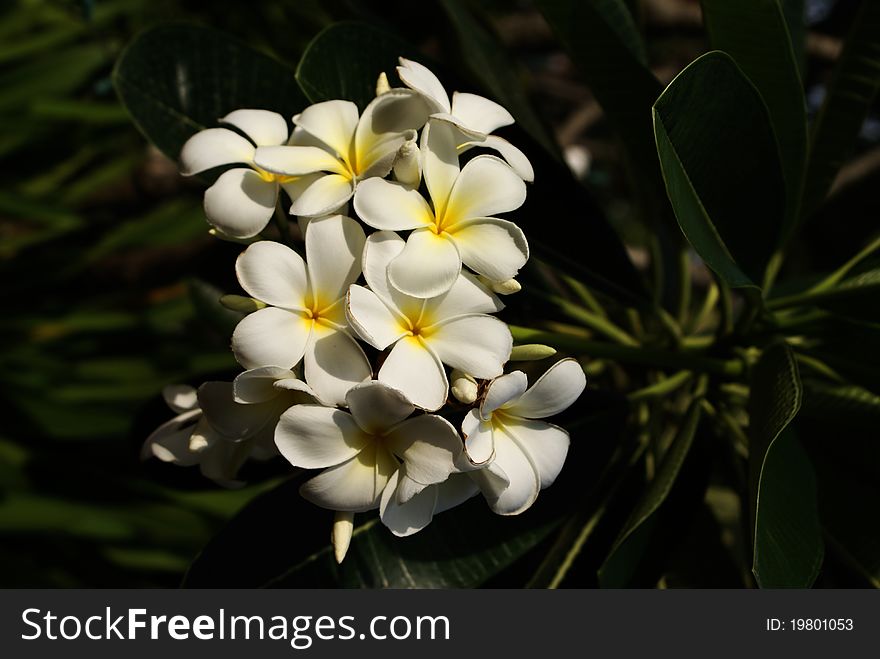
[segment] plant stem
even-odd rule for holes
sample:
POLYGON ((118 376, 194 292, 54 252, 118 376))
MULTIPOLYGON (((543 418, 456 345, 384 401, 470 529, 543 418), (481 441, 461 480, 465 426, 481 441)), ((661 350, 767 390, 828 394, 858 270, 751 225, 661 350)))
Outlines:
POLYGON ((810 292, 815 293, 829 289, 839 283, 854 266, 880 248, 880 237, 878 237, 829 276, 811 288, 810 292))
POLYGON ((607 313, 586 285, 574 278, 563 274, 561 276, 563 280, 580 300, 592 311, 596 314, 604 318, 608 317, 607 313))
POLYGON ((692 292, 690 266, 690 260, 689 251, 683 247, 679 253, 679 273, 681 284, 677 316, 678 322, 680 326, 684 326, 688 319, 690 308, 692 292))
POLYGON ((516 341, 522 343, 543 343, 597 358, 607 358, 623 363, 646 365, 669 369, 686 369, 734 378, 741 376, 744 372, 744 364, 738 359, 724 360, 687 352, 677 352, 646 347, 619 345, 534 329, 515 326, 511 326, 510 329, 516 341))
POLYGON ((640 401, 664 396, 674 391, 688 382, 692 378, 693 374, 690 370, 682 370, 656 383, 632 392, 627 395, 628 401, 633 402, 640 401))
POLYGON ((690 323, 688 329, 693 332, 699 332, 702 326, 710 315, 718 302, 719 296, 719 287, 713 280, 710 283, 701 307, 690 323))
POLYGON ((635 346, 640 345, 634 338, 608 319, 557 296, 548 296, 548 300, 554 304, 570 317, 581 322, 591 329, 622 345, 629 346, 635 346))
POLYGON ((716 281, 719 289, 720 297, 720 309, 721 319, 715 335, 719 337, 730 335, 733 330, 733 309, 732 298, 730 289, 726 283, 716 276, 716 281))

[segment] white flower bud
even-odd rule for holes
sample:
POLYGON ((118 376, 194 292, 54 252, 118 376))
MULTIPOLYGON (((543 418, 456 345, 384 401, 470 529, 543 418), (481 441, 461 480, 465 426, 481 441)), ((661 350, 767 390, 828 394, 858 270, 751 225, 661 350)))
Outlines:
POLYGON ((557 351, 552 347, 541 344, 525 344, 514 346, 511 352, 510 361, 529 361, 540 360, 555 355, 557 351))
POLYGON ((266 307, 266 304, 258 300, 245 296, 231 294, 223 295, 219 300, 222 306, 233 311, 247 314, 266 307))
POLYGON ((334 550, 334 555, 337 563, 341 564, 347 553, 353 532, 353 526, 354 512, 338 511, 335 515, 331 535, 331 540, 334 550))
POLYGON ((414 141, 405 141, 399 149, 393 165, 393 170, 396 180, 400 182, 413 187, 417 187, 421 179, 421 164, 420 150, 414 141))
POLYGON ((376 96, 380 96, 390 91, 391 89, 390 85, 385 72, 381 72, 378 77, 376 85, 376 96))
POLYGON ((470 404, 476 401, 478 390, 478 386, 476 380, 471 376, 457 369, 453 369, 451 376, 451 390, 454 397, 461 402, 466 404, 470 404))
POLYGON ((495 281, 481 275, 477 277, 484 285, 494 292, 501 295, 508 295, 516 293, 520 291, 522 287, 517 280, 512 278, 504 281, 495 281))

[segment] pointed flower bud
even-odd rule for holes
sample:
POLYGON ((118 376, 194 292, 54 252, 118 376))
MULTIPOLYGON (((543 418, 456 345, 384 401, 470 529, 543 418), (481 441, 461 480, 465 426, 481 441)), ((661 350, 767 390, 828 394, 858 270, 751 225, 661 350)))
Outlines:
POLYGON ((453 369, 451 375, 451 390, 454 397, 461 402, 466 404, 470 404, 476 401, 478 390, 478 386, 476 380, 471 376, 458 369, 453 369))
POLYGON ((242 296, 231 294, 221 296, 220 302, 225 308, 241 313, 248 314, 266 307, 265 303, 247 296, 242 296))
POLYGON ((534 361, 543 359, 555 355, 557 351, 553 348, 549 346, 541 344, 525 344, 513 347, 511 352, 510 361, 534 361))
POLYGON ((354 513, 345 511, 337 511, 335 515, 331 535, 331 540, 334 550, 334 555, 337 563, 341 564, 347 553, 353 532, 353 525, 354 513))
POLYGON ((381 72, 378 77, 376 85, 376 96, 380 96, 390 91, 391 89, 390 85, 385 72, 381 72))
POLYGON ((492 291, 500 295, 508 295, 516 293, 522 289, 521 285, 517 280, 512 278, 504 281, 495 281, 483 276, 478 276, 479 280, 492 291))
POLYGON ((421 161, 420 150, 414 141, 407 141, 402 144, 398 151, 393 167, 394 175, 397 181, 413 187, 417 187, 421 179, 421 161))

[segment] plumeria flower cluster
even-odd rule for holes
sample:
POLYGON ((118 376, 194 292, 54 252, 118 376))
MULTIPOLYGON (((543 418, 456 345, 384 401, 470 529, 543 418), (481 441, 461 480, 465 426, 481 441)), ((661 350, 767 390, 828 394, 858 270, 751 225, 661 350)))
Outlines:
MULTIPOLYGON (((534 171, 524 153, 493 132, 514 120, 504 108, 481 96, 455 92, 451 99, 436 76, 423 65, 401 58, 397 73, 404 86, 392 89, 381 73, 375 99, 360 112, 353 102, 337 100, 314 104, 292 118, 292 132, 283 116, 265 110, 239 109, 219 120, 228 127, 204 129, 188 140, 181 153, 183 174, 228 167, 205 192, 205 214, 218 235, 249 242, 234 266, 245 297, 226 298, 226 304, 246 313, 232 334, 232 351, 244 370, 233 382, 207 382, 197 390, 179 385, 166 390, 166 401, 178 415, 155 431, 144 445, 144 455, 183 465, 199 465, 206 477, 233 485, 243 461, 280 455, 297 468, 320 471, 300 487, 303 498, 336 513, 332 537, 338 561, 343 559, 352 535, 354 514, 377 509, 383 522, 395 535, 406 536, 425 528, 435 515, 481 493, 494 513, 511 516, 526 511, 559 474, 569 449, 568 432, 544 420, 568 408, 587 384, 580 364, 571 358, 559 361, 529 387, 523 371, 504 372, 514 345, 507 325, 495 315, 505 307, 499 296, 520 290, 516 276, 529 257, 528 240, 513 221, 499 217, 522 206, 534 171), (284 208, 283 190, 303 232, 302 249, 262 237, 272 216, 284 208), (461 157, 472 149, 495 151, 461 157)), ((517 358, 543 358, 554 351, 543 346, 517 347, 517 358)))

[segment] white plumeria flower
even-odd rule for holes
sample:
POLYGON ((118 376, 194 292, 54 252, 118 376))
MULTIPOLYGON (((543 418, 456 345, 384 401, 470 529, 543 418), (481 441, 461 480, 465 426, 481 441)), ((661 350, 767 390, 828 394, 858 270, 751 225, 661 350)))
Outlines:
POLYGON ((314 402, 305 383, 291 380, 293 374, 288 371, 283 376, 288 377, 272 399, 267 397, 252 405, 241 404, 233 394, 234 384, 226 382, 207 382, 198 389, 184 385, 174 385, 164 388, 163 395, 167 404, 179 415, 163 424, 146 439, 141 454, 143 459, 153 457, 182 466, 199 466, 203 475, 225 486, 237 486, 243 484, 235 479, 238 471, 247 459, 265 460, 278 454, 274 444, 274 427, 283 411, 294 404, 314 402))
POLYGON ((361 512, 379 507, 389 486, 393 487, 397 504, 404 505, 428 486, 443 482, 456 470, 455 463, 461 454, 462 444, 456 429, 442 417, 427 414, 409 418, 416 409, 403 393, 374 380, 353 387, 345 398, 351 413, 318 405, 296 405, 282 415, 275 432, 275 441, 280 452, 292 465, 308 469, 325 469, 322 473, 304 483, 300 490, 303 497, 317 505, 336 511, 361 512))
POLYGON ((434 117, 448 121, 461 129, 456 144, 459 153, 476 146, 490 148, 499 152, 521 178, 527 181, 534 181, 534 171, 528 159, 522 151, 504 139, 491 134, 497 129, 514 123, 514 118, 507 110, 495 102, 475 94, 454 92, 451 101, 444 87, 435 74, 426 67, 414 61, 400 58, 401 66, 397 67, 398 75, 405 85, 421 94, 427 102, 434 117))
POLYGON ((291 198, 297 198, 304 187, 312 182, 313 177, 286 176, 274 174, 258 167, 253 160, 258 147, 286 144, 288 137, 288 126, 285 118, 275 112, 253 109, 241 109, 228 114, 218 121, 239 128, 250 140, 227 128, 208 128, 194 135, 183 145, 180 156, 183 175, 189 176, 224 165, 241 164, 245 167, 231 169, 223 173, 205 193, 204 207, 208 222, 225 235, 240 239, 253 237, 263 230, 274 213, 280 188, 284 188, 291 198))
POLYGON ((381 230, 413 230, 407 239, 406 248, 389 265, 389 278, 395 288, 414 297, 431 298, 446 292, 457 279, 463 263, 476 272, 494 281, 503 281, 514 277, 528 259, 528 244, 522 231, 512 222, 490 216, 519 208, 526 199, 525 183, 503 161, 493 156, 477 156, 460 169, 451 138, 453 131, 449 124, 432 121, 424 128, 422 136, 423 174, 431 199, 431 204, 416 190, 402 184, 376 178, 365 181, 359 186, 354 199, 355 210, 364 223, 381 230))
POLYGON ((350 218, 338 215, 312 220, 307 227, 305 238, 306 262, 293 250, 279 243, 263 241, 252 244, 239 257, 236 264, 237 278, 247 294, 269 306, 244 317, 233 332, 232 347, 237 360, 246 368, 273 366, 290 369, 303 360, 305 379, 322 402, 333 405, 344 404, 346 391, 354 385, 371 377, 371 367, 362 349, 348 332, 344 301, 347 290, 361 273, 361 258, 365 237, 361 226, 350 218))
POLYGON ((407 90, 396 90, 382 95, 371 102, 360 116, 356 105, 349 101, 335 100, 314 104, 292 119, 296 127, 289 146, 262 146, 256 150, 255 161, 259 167, 280 176, 314 175, 310 182, 294 200, 290 210, 291 214, 301 216, 317 216, 336 211, 350 199, 359 181, 372 177, 384 177, 390 172, 399 148, 405 143, 412 140, 427 118, 427 109, 421 98, 407 90))
POLYGON ((380 504, 380 516, 383 522, 396 536, 403 537, 411 535, 425 528, 432 520, 435 515, 460 505, 478 493, 479 489, 473 480, 464 473, 454 473, 444 482, 426 487, 402 503, 400 494, 406 490, 401 486, 399 472, 392 476, 383 492, 380 504))
POLYGON ((490 385, 479 409, 470 410, 462 424, 466 454, 472 462, 486 467, 467 474, 475 480, 493 511, 503 515, 516 515, 528 509, 535 501, 540 490, 551 485, 561 470, 569 448, 569 435, 564 429, 541 420, 565 410, 580 396, 586 384, 584 372, 578 362, 572 359, 565 359, 556 363, 528 389, 526 375, 518 370, 495 379, 490 385))
POLYGON ((470 274, 461 272, 448 292, 441 296, 426 300, 408 296, 394 289, 388 279, 388 266, 404 249, 404 241, 394 232, 380 231, 369 236, 364 249, 363 270, 369 289, 353 284, 348 292, 347 313, 351 325, 362 339, 380 351, 394 345, 378 372, 378 380, 404 392, 417 406, 430 411, 440 409, 447 399, 448 381, 443 364, 460 369, 477 378, 491 378, 501 374, 512 349, 512 338, 506 323, 486 314, 500 310, 504 305, 470 274))

